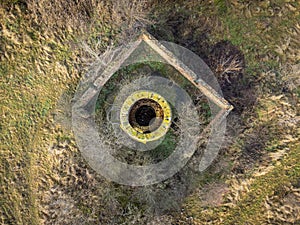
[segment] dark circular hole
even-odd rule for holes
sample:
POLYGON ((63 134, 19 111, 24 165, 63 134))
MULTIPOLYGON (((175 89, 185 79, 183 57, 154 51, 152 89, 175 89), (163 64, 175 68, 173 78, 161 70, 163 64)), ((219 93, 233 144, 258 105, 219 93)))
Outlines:
POLYGON ((163 113, 164 113, 162 108, 159 104, 159 103, 151 99, 141 99, 134 103, 129 112, 129 122, 131 126, 139 132, 144 133, 150 133, 158 128, 161 124, 164 116, 163 113))
POLYGON ((144 106, 139 107, 135 113, 135 118, 137 123, 141 126, 148 126, 150 125, 150 121, 157 117, 154 109, 150 106, 146 105, 142 105, 144 106))

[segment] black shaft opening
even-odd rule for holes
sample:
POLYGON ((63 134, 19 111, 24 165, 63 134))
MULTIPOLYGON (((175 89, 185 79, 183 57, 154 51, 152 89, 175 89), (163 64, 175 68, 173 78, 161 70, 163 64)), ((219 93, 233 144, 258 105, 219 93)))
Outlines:
POLYGON ((129 113, 129 122, 131 126, 139 132, 142 133, 149 133, 157 129, 161 124, 164 116, 162 107, 161 107, 159 103, 151 99, 148 99, 144 98, 146 99, 141 99, 134 103, 132 107, 130 108, 129 113))
POLYGON ((150 106, 146 105, 142 105, 144 106, 139 107, 135 113, 135 118, 137 123, 141 126, 149 126, 151 121, 152 120, 156 118, 156 114, 154 109, 150 106))

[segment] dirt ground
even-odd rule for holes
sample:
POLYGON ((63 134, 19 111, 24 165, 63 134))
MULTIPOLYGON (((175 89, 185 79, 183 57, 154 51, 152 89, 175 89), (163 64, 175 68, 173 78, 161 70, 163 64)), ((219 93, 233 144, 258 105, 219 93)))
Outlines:
POLYGON ((0 5, 0 108, 0 224, 300 224, 300 101, 300 3, 295 0, 255 0, 167 1, 123 0, 113 1, 79 0, 73 1, 1 0, 0 5), (196 174, 186 168, 167 181, 156 185, 140 188, 127 187, 108 181, 91 169, 81 155, 74 138, 71 127, 71 113, 72 99, 80 78, 85 75, 95 60, 108 49, 134 39, 141 29, 145 29, 158 39, 173 42, 191 50, 202 58, 215 74, 225 97, 234 107, 227 120, 227 129, 224 144, 216 160, 204 173, 196 174))

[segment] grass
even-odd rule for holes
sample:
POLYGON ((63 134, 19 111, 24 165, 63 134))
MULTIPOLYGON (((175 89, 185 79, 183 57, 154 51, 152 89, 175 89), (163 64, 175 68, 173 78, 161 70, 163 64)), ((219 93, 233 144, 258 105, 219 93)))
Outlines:
POLYGON ((299 166, 300 154, 300 146, 292 144, 289 156, 283 159, 280 165, 276 166, 274 170, 268 174, 255 180, 253 184, 250 187, 250 192, 239 202, 235 208, 230 210, 224 221, 224 224, 243 224, 247 222, 251 224, 256 224, 265 222, 264 206, 264 202, 267 196, 272 196, 275 192, 281 188, 290 184, 298 181, 300 174, 299 166))
MULTIPOLYGON (((269 173, 254 180, 249 186, 249 191, 241 197, 241 198, 233 207, 216 207, 212 209, 211 219, 219 222, 222 217, 222 224, 243 224, 247 223, 252 224, 261 224, 266 222, 266 217, 264 205, 267 196, 273 196, 276 191, 277 190, 292 183, 298 182, 300 174, 299 165, 299 156, 300 148, 299 144, 292 143, 290 146, 291 150, 288 156, 281 160, 279 164, 269 173)), ((196 221, 206 220, 207 213, 200 213, 204 210, 195 196, 191 196, 186 203, 188 212, 194 217, 196 221)))
MULTIPOLYGON (((277 70, 280 64, 285 62, 287 59, 282 55, 275 51, 277 45, 279 47, 283 40, 287 38, 288 36, 287 30, 294 26, 299 16, 295 11, 284 10, 287 4, 283 1, 277 1, 274 6, 283 8, 281 11, 283 15, 277 17, 270 15, 267 10, 262 9, 256 13, 254 4, 247 7, 242 3, 238 5, 240 7, 229 7, 230 1, 220 0, 214 2, 218 8, 218 10, 224 12, 218 14, 219 19, 222 21, 224 29, 221 33, 222 37, 215 36, 221 39, 225 38, 229 40, 235 45, 239 47, 245 54, 247 65, 246 72, 259 77, 259 69, 267 70, 271 68, 277 70), (263 59, 258 62, 257 58, 263 59), (238 8, 243 6, 242 10, 238 8), (277 57, 281 60, 279 62, 277 57)), ((294 6, 299 8, 299 3, 293 1, 294 6)), ((271 6, 268 10, 274 10, 271 6)), ((289 60, 293 60, 290 57, 289 60)))
MULTIPOLYGON (((3 25, 3 29, 1 33, 1 46, 9 59, 0 61, 1 75, 1 95, 4 99, 0 104, 2 117, 1 122, 1 126, 6 128, 1 130, 1 199, 1 218, 0 220, 2 224, 40 224, 38 200, 39 197, 37 191, 40 184, 36 177, 45 175, 36 164, 47 160, 42 152, 37 152, 36 146, 37 136, 54 107, 59 96, 69 82, 69 78, 64 70, 57 66, 64 61, 70 63, 72 52, 67 45, 63 45, 53 34, 44 38, 40 32, 34 27, 24 12, 20 12, 17 4, 10 14, 1 7, 1 16, 0 20, 3 25)), ((46 164, 41 167, 47 167, 46 164)))
POLYGON ((151 158, 152 158, 155 160, 160 161, 168 157, 173 152, 176 147, 176 141, 178 138, 171 129, 165 136, 165 138, 163 142, 156 148, 150 151, 149 153, 151 158))
MULTIPOLYGON (((111 16, 104 4, 94 5, 95 12, 83 20, 74 20, 73 26, 69 20, 82 16, 81 7, 74 8, 73 14, 65 19, 68 12, 61 8, 61 3, 57 2, 56 6, 47 6, 46 1, 39 1, 48 10, 48 14, 31 1, 26 2, 17 0, 1 2, 0 13, 0 49, 1 53, 0 70, 0 204, 0 224, 38 224, 47 223, 47 217, 43 213, 48 212, 43 201, 48 196, 50 188, 57 187, 75 201, 78 210, 93 221, 102 221, 102 214, 113 215, 103 204, 101 190, 104 185, 110 186, 93 174, 73 174, 60 168, 69 163, 72 171, 80 170, 86 162, 82 162, 71 133, 58 131, 53 124, 52 114, 55 110, 57 102, 62 93, 70 91, 70 87, 75 87, 82 72, 81 68, 86 63, 80 60, 90 57, 75 45, 83 40, 100 52, 105 50, 111 41, 118 42, 116 37, 121 34, 125 24, 120 25, 119 18, 111 16), (48 152, 52 142, 57 143, 57 151, 64 149, 64 154, 52 155, 48 152), (73 183, 65 183, 67 179, 76 179, 73 183), (86 176, 89 180, 81 181, 86 176), (42 14, 43 18, 34 16, 42 14)), ((276 133, 263 149, 266 154, 276 153, 283 148, 288 148, 284 157, 275 162, 264 160, 269 166, 275 166, 264 175, 254 177, 255 169, 265 169, 259 162, 254 169, 238 179, 246 182, 249 190, 238 192, 236 201, 225 197, 224 204, 218 207, 203 208, 196 192, 186 199, 185 210, 194 217, 195 223, 206 224, 213 221, 217 224, 259 224, 266 223, 265 198, 280 195, 281 187, 298 182, 300 175, 300 148, 296 141, 285 141, 286 135, 291 135, 295 138, 299 137, 296 128, 292 128, 292 123, 283 129, 279 122, 284 118, 288 121, 295 117, 284 117, 295 112, 296 118, 300 89, 296 88, 292 93, 283 93, 279 87, 283 84, 280 80, 283 75, 277 72, 282 65, 299 63, 299 58, 295 57, 299 48, 296 24, 300 18, 300 7, 297 1, 272 1, 269 6, 267 1, 257 2, 216 0, 210 3, 194 1, 186 2, 177 1, 175 5, 178 20, 191 20, 191 24, 197 24, 200 16, 204 16, 211 22, 219 21, 221 25, 212 27, 207 35, 211 44, 224 39, 239 47, 245 55, 247 66, 245 72, 248 80, 260 87, 259 104, 254 107, 254 113, 244 113, 242 117, 246 126, 245 131, 237 136, 224 156, 233 158, 231 163, 234 165, 237 156, 246 143, 245 136, 261 126, 271 123, 270 129, 276 128, 276 133), (284 99, 278 102, 268 97, 284 94, 284 99), (269 71, 276 71, 274 81, 270 77, 269 71), (262 79, 262 71, 269 75, 262 79), (262 88, 262 82, 266 82, 266 88, 262 88), (291 42, 285 47, 289 37, 291 42)), ((234 185, 230 186, 237 178, 231 177, 233 171, 227 171, 227 175, 220 173, 205 173, 199 181, 200 186, 218 181, 227 182, 232 193, 236 193, 234 185)), ((174 7, 168 0, 158 4, 154 0, 153 7, 158 12, 163 10, 165 14, 157 19, 167 18, 174 7)), ((130 203, 129 196, 119 188, 120 196, 116 198, 124 209, 130 203)), ((166 68, 154 63, 153 68, 168 73, 166 68)), ((171 138, 164 144, 170 147, 175 144, 171 138)), ((183 87, 189 89, 189 84, 179 78, 178 81, 183 83, 183 87)), ((81 4, 95 4, 94 1, 77 1, 81 4)), ((175 213, 174 220, 185 220, 180 215, 175 213)), ((130 222, 123 216, 117 215, 125 222, 130 222)), ((143 206, 141 212, 132 211, 137 214, 145 212, 143 206)), ((49 219, 48 224, 57 222, 49 219)), ((154 30, 161 25, 155 24, 154 30)), ((141 13, 132 16, 140 17, 141 13)), ((169 39, 175 38, 173 33, 169 39)), ((62 210, 56 209, 55 214, 62 210)), ((86 171, 92 171, 87 166, 86 171)), ((239 188, 245 187, 240 183, 239 188)), ((182 33, 187 31, 181 28, 182 33)), ((151 19, 155 19, 154 13, 151 19)))
MULTIPOLYGON (((297 59, 286 55, 284 56, 275 51, 276 46, 280 45, 289 34, 287 30, 296 25, 296 21, 299 16, 295 11, 286 10, 287 4, 283 1, 277 1, 268 9, 272 11, 275 6, 281 8, 283 15, 279 17, 269 15, 266 10, 260 9, 259 13, 254 13, 256 5, 241 2, 235 7, 231 5, 232 1, 213 1, 217 11, 215 11, 207 5, 205 7, 210 10, 212 20, 216 18, 222 22, 222 26, 211 31, 211 36, 215 42, 224 39, 226 39, 240 48, 245 55, 246 61, 245 75, 248 81, 254 81, 261 78, 261 72, 275 71, 276 77, 274 81, 266 76, 266 84, 267 88, 262 91, 259 98, 264 98, 269 95, 283 93, 278 88, 284 86, 280 81, 282 75, 278 72, 281 65, 287 63, 298 63, 297 59), (272 21, 267 29, 262 25, 267 21, 272 21)), ((223 207, 207 209, 202 208, 197 195, 191 195, 186 202, 186 209, 195 219, 200 224, 212 223, 219 224, 260 224, 264 222, 264 202, 267 196, 274 196, 274 190, 278 189, 280 185, 284 186, 299 179, 299 174, 294 173, 295 176, 286 175, 288 169, 285 168, 286 164, 292 166, 294 172, 299 166, 298 160, 299 146, 295 143, 290 145, 292 150, 289 154, 275 169, 258 179, 253 178, 255 182, 249 187, 251 191, 243 194, 242 200, 238 201, 232 208, 223 207)), ((248 114, 244 119, 252 122, 246 126, 255 127, 258 125, 271 124, 270 129, 275 128, 277 133, 272 141, 268 142, 262 151, 270 151, 275 152, 282 148, 278 143, 282 139, 283 133, 276 123, 278 117, 273 121, 265 114, 261 115, 262 111, 259 107, 255 107, 259 116, 248 114)), ((281 104, 270 100, 269 104, 273 104, 277 107, 281 104)), ((293 1, 293 6, 299 8, 299 4, 293 1)), ((248 170, 246 177, 251 177, 251 172, 248 170)), ((242 148, 245 143, 241 143, 238 148, 242 148)), ((275 112, 282 111, 279 106, 275 112)), ((256 138, 260 140, 261 136, 256 138)), ((299 45, 295 48, 299 49, 299 45)))

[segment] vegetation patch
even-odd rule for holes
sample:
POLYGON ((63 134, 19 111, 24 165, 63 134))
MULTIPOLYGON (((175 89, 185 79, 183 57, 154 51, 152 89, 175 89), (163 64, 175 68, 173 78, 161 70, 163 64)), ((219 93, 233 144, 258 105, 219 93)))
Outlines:
MULTIPOLYGON (((300 13, 300 7, 298 1, 229 1, 225 0, 205 1, 106 1, 30 1, 15 0, 0 2, 0 117, 0 224, 7 224, 212 224, 299 224, 299 143, 299 113, 300 13), (193 165, 201 155, 201 151, 195 153, 195 158, 181 171, 169 180, 153 186, 138 188, 126 187, 109 182, 92 170, 81 156, 70 129, 70 109, 77 83, 101 53, 136 36, 140 28, 145 28, 158 39, 174 42, 191 50, 202 58, 215 74, 225 96, 235 108, 228 118, 227 131, 224 144, 218 157, 210 168, 201 174, 193 170, 193 165), (204 190, 213 191, 211 200, 204 190)), ((145 65, 135 65, 122 71, 103 88, 105 98, 99 99, 98 107, 107 104, 118 82, 143 66, 162 75, 175 74, 169 77, 182 85, 190 95, 198 95, 189 82, 176 75, 170 67, 157 63, 145 65)), ((197 99, 192 99, 206 119, 210 117, 207 102, 197 99)), ((170 132, 161 148, 173 149, 177 135, 170 132)), ((152 153, 154 158, 168 156, 152 153)))

